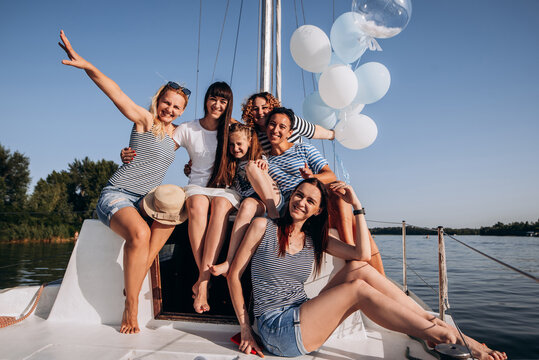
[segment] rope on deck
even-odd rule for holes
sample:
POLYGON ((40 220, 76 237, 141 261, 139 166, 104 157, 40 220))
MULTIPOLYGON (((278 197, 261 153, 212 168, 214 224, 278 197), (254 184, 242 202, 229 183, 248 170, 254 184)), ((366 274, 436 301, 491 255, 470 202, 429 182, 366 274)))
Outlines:
POLYGON ((38 303, 42 294, 45 284, 42 284, 39 289, 35 296, 35 298, 34 302, 32 306, 26 314, 18 318, 10 316, 0 316, 0 328, 3 328, 20 322, 24 320, 29 316, 30 316, 37 306, 38 303))

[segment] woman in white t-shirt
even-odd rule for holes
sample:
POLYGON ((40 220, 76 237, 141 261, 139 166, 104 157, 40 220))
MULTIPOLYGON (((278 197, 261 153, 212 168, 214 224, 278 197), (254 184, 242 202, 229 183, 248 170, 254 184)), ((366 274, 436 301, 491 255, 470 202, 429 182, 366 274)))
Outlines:
POLYGON ((233 94, 228 84, 221 82, 216 82, 209 87, 204 100, 205 108, 205 113, 202 119, 180 124, 175 131, 173 138, 178 145, 186 148, 192 162, 188 185, 185 188, 187 199, 186 204, 189 216, 188 231, 193 254, 199 271, 199 278, 192 288, 194 295, 194 308, 196 312, 201 313, 209 311, 207 296, 208 285, 211 275, 209 271, 209 266, 215 264, 218 255, 225 240, 228 217, 231 211, 239 206, 242 197, 231 187, 234 175, 227 172, 227 161, 228 131, 230 123, 234 121, 231 117, 233 102, 233 94))
MULTIPOLYGON (((231 187, 234 174, 227 173, 227 160, 228 133, 230 122, 237 122, 231 118, 233 102, 233 92, 226 82, 216 82, 209 86, 204 99, 204 118, 182 123, 174 130, 173 139, 178 147, 184 147, 187 151, 192 163, 188 184, 184 189, 187 197, 186 204, 189 219, 188 226, 189 237, 193 253, 199 272, 199 278, 192 288, 194 295, 194 307, 196 312, 200 313, 209 311, 207 296, 208 283, 210 278, 209 266, 215 264, 217 257, 225 239, 228 216, 232 210, 239 207, 241 196, 231 187)), ((132 150, 123 149, 121 155, 123 163, 130 162, 136 154, 132 150)), ((159 244, 164 244, 172 232, 173 226, 168 233, 162 231, 162 236, 159 240, 159 244)))

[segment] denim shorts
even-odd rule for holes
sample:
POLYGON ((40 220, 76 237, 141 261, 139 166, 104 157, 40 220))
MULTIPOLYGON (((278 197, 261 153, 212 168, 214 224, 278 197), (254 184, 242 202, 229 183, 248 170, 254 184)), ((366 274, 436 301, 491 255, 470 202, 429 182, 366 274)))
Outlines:
POLYGON ((125 207, 133 207, 138 210, 141 199, 145 196, 134 193, 119 187, 107 185, 102 191, 98 200, 96 210, 99 220, 107 226, 110 227, 110 221, 113 215, 119 210, 125 207))
POLYGON ((300 305, 294 306, 284 307, 267 312, 257 318, 258 329, 260 337, 266 349, 273 354, 285 357, 297 357, 308 353, 303 345, 300 326, 300 317, 299 313, 300 309, 300 305))

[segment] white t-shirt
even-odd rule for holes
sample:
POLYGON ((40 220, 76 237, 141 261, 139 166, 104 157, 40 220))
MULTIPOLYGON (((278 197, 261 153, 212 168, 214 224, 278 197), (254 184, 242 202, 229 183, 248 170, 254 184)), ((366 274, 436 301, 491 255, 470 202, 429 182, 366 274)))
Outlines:
POLYGON ((217 130, 212 131, 204 129, 200 124, 200 120, 196 120, 188 122, 182 123, 175 129, 173 136, 174 141, 180 146, 186 148, 192 162, 191 171, 188 184, 198 185, 205 187, 212 173, 215 157, 217 145, 217 130))

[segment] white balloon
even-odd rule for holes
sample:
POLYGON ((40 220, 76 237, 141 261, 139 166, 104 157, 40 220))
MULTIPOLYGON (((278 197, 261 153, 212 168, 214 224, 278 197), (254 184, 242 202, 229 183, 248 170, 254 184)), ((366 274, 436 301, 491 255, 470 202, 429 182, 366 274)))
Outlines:
POLYGON ((321 126, 327 129, 331 129, 335 126, 337 119, 335 110, 327 106, 322 100, 320 96, 319 92, 313 92, 304 99, 302 109, 303 107, 303 116, 306 120, 310 122, 321 126))
POLYGON ((353 103, 348 106, 345 108, 339 111, 338 115, 338 119, 340 120, 346 116, 360 114, 363 109, 365 105, 360 103, 353 102, 353 103))
POLYGON ((362 65, 355 70, 355 74, 358 82, 358 87, 357 94, 354 100, 355 103, 369 104, 373 103, 381 99, 387 92, 390 85, 391 79, 389 71, 383 64, 376 62, 370 62, 362 65))
POLYGON ((378 132, 375 122, 369 117, 363 114, 359 114, 355 115, 348 115, 339 121, 335 127, 335 138, 345 147, 356 150, 365 148, 371 145, 376 139, 378 132))
POLYGON ((346 65, 340 64, 336 64, 328 67, 322 74, 319 81, 319 92, 322 99, 327 105, 335 109, 342 109, 351 104, 356 96, 358 87, 357 79, 352 70, 346 65))
POLYGON ((322 72, 329 64, 331 56, 331 48, 330 41, 326 34, 318 27, 311 25, 303 25, 294 31, 290 40, 290 48, 291 54, 295 62, 303 69, 312 72, 322 72))

